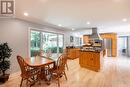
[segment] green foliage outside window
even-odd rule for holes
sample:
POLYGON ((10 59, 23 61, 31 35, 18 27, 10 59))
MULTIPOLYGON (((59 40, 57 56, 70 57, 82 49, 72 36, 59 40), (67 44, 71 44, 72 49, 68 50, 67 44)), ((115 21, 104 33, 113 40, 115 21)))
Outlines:
MULTIPOLYGON (((43 49, 45 53, 49 51, 47 50, 51 50, 52 53, 57 53, 57 52, 59 48, 59 53, 62 53, 63 51, 63 46, 62 48, 60 44, 60 46, 57 50, 57 39, 60 39, 58 38, 57 38, 57 34, 43 32, 35 31, 31 31, 31 57, 35 55, 35 53, 39 51, 41 49, 43 49), (42 42, 41 39, 41 35, 43 35, 42 38, 42 42)), ((61 42, 63 41, 61 40, 60 40, 61 42)))
MULTIPOLYGON (((51 50, 52 53, 57 53, 57 47, 51 47, 53 48, 48 48, 45 50, 46 49, 42 49, 46 52, 49 50, 51 50)), ((39 49, 31 49, 31 57, 34 56, 35 53, 39 51, 39 49)), ((63 48, 61 47, 59 47, 59 53, 63 53, 63 48)))

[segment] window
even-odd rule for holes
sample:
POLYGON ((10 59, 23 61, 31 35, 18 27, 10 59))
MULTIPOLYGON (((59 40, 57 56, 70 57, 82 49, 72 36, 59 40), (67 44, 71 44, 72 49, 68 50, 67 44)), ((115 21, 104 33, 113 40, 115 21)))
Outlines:
POLYGON ((40 32, 36 31, 31 31, 31 56, 34 56, 34 54, 36 51, 40 50, 40 32))
POLYGON ((52 55, 58 54, 63 52, 64 42, 64 35, 62 34, 58 34, 54 33, 46 32, 39 31, 31 30, 31 57, 34 56, 35 52, 39 51, 41 48, 46 54, 46 52, 51 51, 52 53, 52 55))
POLYGON ((63 48, 64 46, 63 41, 64 43, 64 39, 63 35, 58 35, 58 43, 59 47, 58 50, 59 48, 59 53, 63 53, 63 48))
POLYGON ((57 36, 59 35, 52 33, 50 33, 42 32, 42 48, 44 51, 45 52, 49 51, 50 49, 52 53, 57 53, 57 49, 58 51, 57 47, 58 46, 57 42, 58 44, 57 39, 58 39, 57 36))

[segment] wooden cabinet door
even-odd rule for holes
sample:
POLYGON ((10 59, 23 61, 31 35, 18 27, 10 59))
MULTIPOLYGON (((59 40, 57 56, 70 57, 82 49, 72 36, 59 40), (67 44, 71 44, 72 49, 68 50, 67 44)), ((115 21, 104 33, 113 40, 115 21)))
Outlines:
POLYGON ((82 52, 79 59, 79 64, 83 65, 84 53, 82 52))
POLYGON ((76 54, 74 50, 75 49, 68 49, 68 57, 72 59, 74 59, 76 54))
POLYGON ((95 53, 93 56, 93 60, 94 58, 93 63, 94 68, 95 67, 99 66, 100 62, 100 53, 95 53))
POLYGON ((90 64, 93 68, 94 66, 94 60, 96 60, 92 57, 95 55, 91 55, 90 59, 90 63, 92 64, 90 64))
POLYGON ((88 66, 92 66, 93 64, 92 65, 93 61, 92 53, 88 53, 87 56, 87 61, 88 59, 87 64, 88 66))
POLYGON ((80 54, 80 49, 76 49, 76 53, 74 54, 76 54, 76 58, 79 58, 80 54))

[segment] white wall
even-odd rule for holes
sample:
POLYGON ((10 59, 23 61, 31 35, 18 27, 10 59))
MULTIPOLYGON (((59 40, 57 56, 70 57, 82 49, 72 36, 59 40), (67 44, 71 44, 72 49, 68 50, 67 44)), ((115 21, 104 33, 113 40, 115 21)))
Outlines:
MULTIPOLYGON (((106 27, 102 28, 98 28, 98 32, 101 33, 110 33, 114 32, 118 34, 118 36, 130 36, 130 25, 122 25, 113 27, 112 26, 108 27, 104 28, 106 27)), ((66 44, 69 44, 70 43, 68 38, 72 35, 73 36, 80 36, 81 37, 86 34, 91 34, 92 32, 92 30, 90 29, 80 29, 76 30, 67 32, 66 36, 67 34, 66 38, 67 36, 66 44)))
MULTIPOLYGON (((68 31, 68 32, 66 32, 65 37, 66 37, 66 40, 65 40, 65 45, 71 45, 71 43, 70 43, 70 36, 74 36, 74 37, 82 37, 83 35, 85 35, 85 34, 91 34, 92 33, 92 30, 91 29, 86 29, 86 30, 82 29, 81 30, 68 31)), ((74 45, 76 42, 74 42, 74 45)), ((75 40, 74 40, 75 41, 75 40)))
MULTIPOLYGON (((120 36, 130 36, 130 25, 122 25, 113 27, 112 26, 108 27, 104 27, 98 28, 98 32, 101 33, 110 33, 114 32, 118 34, 120 36)), ((90 29, 86 28, 87 29, 80 29, 69 32, 70 35, 79 36, 81 36, 87 34, 91 34, 92 32, 91 27, 90 29)))
POLYGON ((11 19, 0 18, 0 43, 3 42, 8 42, 10 47, 13 49, 12 55, 10 59, 11 59, 11 67, 10 71, 11 73, 19 71, 19 67, 17 63, 16 56, 19 55, 24 56, 22 57, 26 57, 30 56, 28 54, 28 47, 29 49, 28 42, 28 29, 29 27, 43 29, 43 30, 53 32, 60 33, 64 34, 65 31, 51 28, 38 24, 33 23, 17 19, 13 19, 9 18, 11 19))

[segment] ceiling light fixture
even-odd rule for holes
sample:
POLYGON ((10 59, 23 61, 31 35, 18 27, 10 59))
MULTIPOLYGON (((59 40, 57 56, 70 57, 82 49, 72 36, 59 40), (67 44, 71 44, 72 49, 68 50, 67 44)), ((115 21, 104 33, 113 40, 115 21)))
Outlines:
POLYGON ((57 25, 61 27, 63 25, 59 24, 57 25))
POLYGON ((24 14, 24 16, 28 16, 29 15, 26 11, 24 14))
POLYGON ((127 22, 127 19, 125 18, 122 19, 123 22, 127 22))
POLYGON ((90 25, 90 22, 85 23, 88 25, 90 25))
POLYGON ((72 30, 75 30, 73 27, 72 30))

